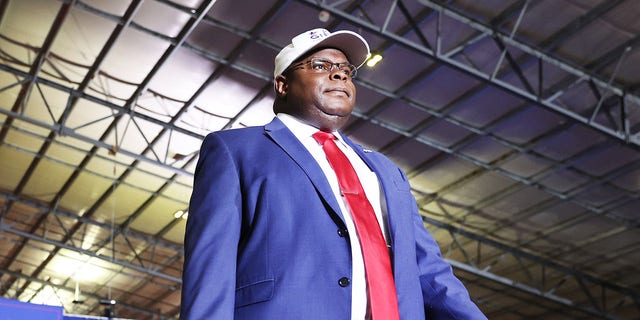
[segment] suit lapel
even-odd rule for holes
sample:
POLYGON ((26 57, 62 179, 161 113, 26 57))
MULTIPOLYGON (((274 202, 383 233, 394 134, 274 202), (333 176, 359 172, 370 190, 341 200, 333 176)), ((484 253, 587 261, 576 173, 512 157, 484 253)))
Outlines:
POLYGON ((347 144, 354 150, 370 169, 378 175, 379 175, 379 172, 376 167, 372 160, 370 158, 368 154, 372 152, 371 150, 364 148, 361 146, 355 143, 345 136, 343 134, 342 137, 347 144))
POLYGON ((382 205, 386 206, 387 220, 389 224, 388 229, 389 227, 390 240, 392 246, 395 238, 396 239, 395 229, 394 225, 395 221, 393 212, 395 212, 397 208, 391 206, 398 201, 389 200, 389 196, 395 191, 388 189, 395 184, 391 181, 389 175, 385 174, 385 170, 382 169, 382 165, 373 157, 370 155, 374 152, 355 143, 345 136, 343 134, 343 138, 348 145, 354 150, 365 163, 376 175, 383 191, 385 200, 382 205))
POLYGON ((309 178, 312 183, 320 195, 342 221, 342 225, 344 225, 344 219, 338 205, 337 201, 325 176, 322 170, 315 160, 308 151, 302 144, 293 134, 278 118, 274 118, 274 120, 265 126, 265 134, 268 136, 278 145, 296 162, 309 178))

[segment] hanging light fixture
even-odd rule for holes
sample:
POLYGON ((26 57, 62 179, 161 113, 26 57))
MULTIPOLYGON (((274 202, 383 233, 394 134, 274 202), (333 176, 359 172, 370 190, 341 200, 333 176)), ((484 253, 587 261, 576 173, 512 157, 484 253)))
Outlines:
POLYGON ((174 218, 179 219, 181 218, 185 220, 188 218, 188 210, 178 210, 173 214, 174 218))
POLYGON ((366 65, 371 68, 375 67, 378 63, 382 61, 383 57, 381 54, 377 53, 372 53, 368 60, 367 59, 366 65))

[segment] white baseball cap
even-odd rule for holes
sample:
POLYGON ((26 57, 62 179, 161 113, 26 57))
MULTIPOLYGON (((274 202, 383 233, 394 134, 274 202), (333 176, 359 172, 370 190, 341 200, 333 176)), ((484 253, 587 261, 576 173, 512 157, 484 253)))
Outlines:
POLYGON ((296 60, 313 49, 325 47, 339 49, 344 53, 350 63, 354 65, 358 68, 363 65, 369 55, 369 46, 365 39, 355 32, 344 30, 337 31, 332 33, 325 29, 319 28, 307 31, 296 36, 292 39, 290 44, 283 48, 277 55, 275 59, 274 77, 281 74, 296 60))

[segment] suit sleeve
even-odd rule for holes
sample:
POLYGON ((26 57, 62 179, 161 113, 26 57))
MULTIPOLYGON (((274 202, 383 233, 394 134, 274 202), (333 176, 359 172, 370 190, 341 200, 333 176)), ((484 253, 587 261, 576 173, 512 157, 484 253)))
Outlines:
POLYGON ((472 300, 471 300, 467 290, 461 282, 453 273, 451 266, 442 258, 439 246, 430 233, 426 230, 421 216, 418 211, 417 205, 414 205, 412 214, 414 223, 416 242, 416 249, 418 266, 420 274, 420 282, 422 290, 427 319, 444 320, 450 320, 454 319, 465 320, 478 320, 487 319, 472 300))
POLYGON ((234 319, 236 275, 236 260, 241 224, 241 207, 239 179, 235 164, 224 142, 215 133, 207 136, 202 146, 198 163, 196 169, 185 235, 185 257, 182 280, 181 319, 195 320, 204 319, 234 319))

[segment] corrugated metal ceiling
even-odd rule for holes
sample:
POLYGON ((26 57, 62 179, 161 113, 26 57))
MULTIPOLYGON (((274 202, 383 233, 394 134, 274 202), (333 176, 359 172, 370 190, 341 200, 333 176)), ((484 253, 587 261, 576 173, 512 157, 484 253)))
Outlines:
POLYGON ((56 301, 69 313, 101 315, 105 307, 99 299, 115 299, 118 317, 141 319, 174 319, 178 318, 184 220, 173 215, 187 208, 199 145, 206 132, 267 123, 271 118, 273 57, 295 34, 312 28, 347 29, 361 33, 385 60, 374 69, 361 69, 357 82, 359 103, 345 131, 355 140, 387 154, 407 172, 426 223, 476 302, 490 319, 637 319, 640 305, 640 6, 636 0, 410 1, 118 0, 1 0, 0 5, 0 197, 0 296, 38 303, 56 301), (318 20, 321 11, 329 14, 328 22, 318 20))

